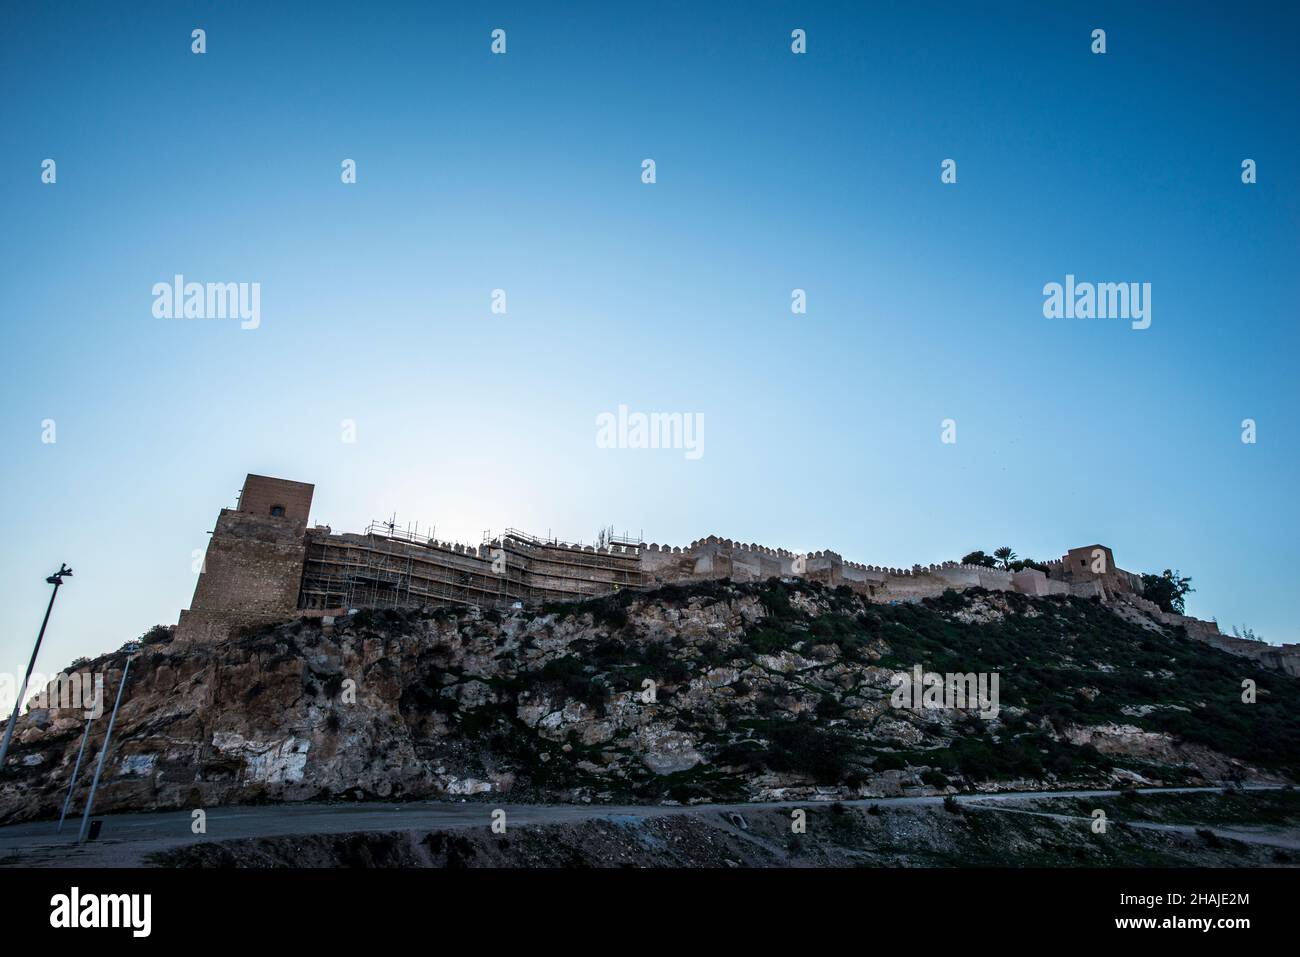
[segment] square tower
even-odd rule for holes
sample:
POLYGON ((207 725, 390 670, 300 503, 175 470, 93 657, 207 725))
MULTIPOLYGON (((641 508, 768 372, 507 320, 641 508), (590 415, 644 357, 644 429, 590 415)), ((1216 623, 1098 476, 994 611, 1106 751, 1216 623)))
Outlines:
POLYGON ((176 634, 177 640, 220 640, 241 627, 292 618, 298 607, 305 554, 305 533, 314 489, 314 485, 250 474, 246 478, 237 509, 222 509, 209 543, 189 610, 182 611, 176 634))

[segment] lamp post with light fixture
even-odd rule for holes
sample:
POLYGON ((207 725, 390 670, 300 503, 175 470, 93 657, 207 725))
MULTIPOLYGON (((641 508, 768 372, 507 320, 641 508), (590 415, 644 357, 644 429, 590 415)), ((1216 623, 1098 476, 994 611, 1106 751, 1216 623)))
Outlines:
POLYGON ((111 737, 129 673, 130 664, 140 647, 138 642, 129 642, 125 647, 127 656, 115 703, 107 728, 83 816, 77 843, 85 843, 90 825, 90 817, 98 784, 111 743, 111 737))
POLYGON ((40 630, 20 689, 0 747, 0 771, 3 770, 18 716, 23 703, 26 691, 59 588, 63 582, 63 578, 72 576, 72 570, 62 563, 59 571, 47 577, 46 581, 54 586, 40 630))

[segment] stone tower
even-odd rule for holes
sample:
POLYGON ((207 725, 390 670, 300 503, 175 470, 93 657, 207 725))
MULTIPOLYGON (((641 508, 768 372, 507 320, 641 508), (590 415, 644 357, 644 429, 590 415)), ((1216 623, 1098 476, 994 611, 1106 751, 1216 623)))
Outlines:
POLYGON ((240 627, 286 620, 294 615, 298 605, 305 554, 305 535, 314 489, 314 485, 250 474, 246 478, 237 509, 222 509, 208 547, 189 610, 181 611, 176 640, 221 640, 240 627))

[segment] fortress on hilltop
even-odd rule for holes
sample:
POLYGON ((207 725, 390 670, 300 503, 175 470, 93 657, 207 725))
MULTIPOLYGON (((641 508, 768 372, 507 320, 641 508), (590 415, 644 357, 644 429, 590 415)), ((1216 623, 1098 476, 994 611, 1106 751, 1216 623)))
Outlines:
POLYGON ((710 536, 678 547, 616 537, 601 547, 544 539, 511 529, 474 545, 441 541, 384 523, 373 523, 362 533, 339 533, 324 525, 308 526, 314 485, 248 474, 235 509, 221 509, 189 609, 181 612, 176 638, 205 642, 225 638, 240 628, 283 621, 300 615, 330 617, 358 609, 450 605, 475 608, 585 599, 667 583, 712 580, 759 581, 774 577, 803 579, 848 588, 875 602, 914 601, 972 587, 1040 596, 1057 594, 1093 597, 1161 623, 1184 626, 1190 636, 1300 675, 1300 645, 1273 646, 1222 635, 1216 623, 1162 611, 1142 596, 1142 577, 1118 567, 1110 548, 1099 544, 1072 548, 1060 559, 1019 571, 953 563, 895 568, 846 561, 833 550, 801 553, 710 536))

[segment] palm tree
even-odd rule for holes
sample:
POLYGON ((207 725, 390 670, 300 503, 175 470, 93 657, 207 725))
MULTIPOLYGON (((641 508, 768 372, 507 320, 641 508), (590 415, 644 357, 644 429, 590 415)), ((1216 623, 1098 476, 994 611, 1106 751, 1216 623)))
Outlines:
POLYGON ((1003 568, 1009 570, 1011 562, 1018 557, 1012 548, 1008 546, 1003 546, 994 550, 993 556, 1001 562, 1003 568))

